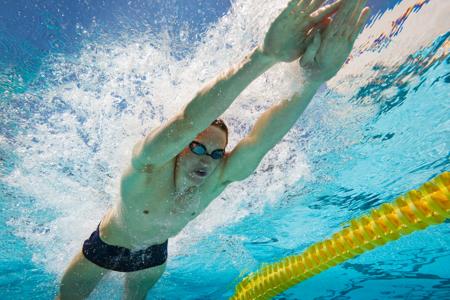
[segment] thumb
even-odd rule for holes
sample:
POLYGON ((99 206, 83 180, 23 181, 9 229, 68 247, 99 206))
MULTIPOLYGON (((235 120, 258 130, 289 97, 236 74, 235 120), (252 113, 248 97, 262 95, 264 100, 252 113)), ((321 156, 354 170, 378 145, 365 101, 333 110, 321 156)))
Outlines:
POLYGON ((332 19, 331 17, 326 17, 328 18, 324 18, 322 21, 315 25, 315 28, 319 29, 322 32, 327 28, 330 23, 331 23, 332 19))
POLYGON ((303 66, 310 64, 313 62, 316 55, 320 47, 321 41, 321 36, 319 31, 317 31, 314 35, 313 41, 312 42, 307 48, 304 54, 300 60, 300 65, 303 66))
POLYGON ((330 17, 326 17, 328 18, 325 18, 320 22, 315 25, 316 26, 311 27, 307 34, 305 41, 306 44, 310 44, 315 36, 317 32, 323 33, 325 31, 332 21, 332 18, 330 17))

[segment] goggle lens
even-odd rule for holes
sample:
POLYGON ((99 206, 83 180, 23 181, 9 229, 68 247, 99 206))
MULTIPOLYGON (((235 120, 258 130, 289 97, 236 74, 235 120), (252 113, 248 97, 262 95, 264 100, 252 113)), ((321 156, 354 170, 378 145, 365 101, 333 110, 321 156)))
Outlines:
POLYGON ((210 156, 214 159, 221 159, 224 155, 224 151, 222 150, 214 150, 211 154, 210 156))
POLYGON ((191 151, 195 154, 200 155, 204 155, 206 152, 206 148, 202 145, 196 144, 195 146, 191 147, 191 151))
POLYGON ((195 154, 198 155, 207 155, 211 156, 214 160, 223 158, 224 154, 224 150, 222 149, 217 149, 211 152, 213 153, 209 154, 208 155, 207 151, 206 147, 202 144, 198 142, 195 141, 191 142, 189 146, 191 151, 195 154))

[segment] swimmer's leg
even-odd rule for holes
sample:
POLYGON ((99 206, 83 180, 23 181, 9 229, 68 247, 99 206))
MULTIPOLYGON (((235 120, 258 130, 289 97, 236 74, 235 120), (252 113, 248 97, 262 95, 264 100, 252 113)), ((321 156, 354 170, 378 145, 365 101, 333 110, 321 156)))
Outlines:
POLYGON ((72 260, 65 272, 62 278, 59 294, 56 298, 58 300, 69 300, 86 299, 88 296, 94 289, 103 276, 107 274, 110 270, 108 270, 98 266, 85 258, 81 250, 72 260))
POLYGON ((126 273, 125 278, 125 285, 124 300, 145 300, 147 293, 150 289, 158 280, 162 275, 166 267, 166 262, 164 264, 146 269, 138 271, 130 272, 126 273))

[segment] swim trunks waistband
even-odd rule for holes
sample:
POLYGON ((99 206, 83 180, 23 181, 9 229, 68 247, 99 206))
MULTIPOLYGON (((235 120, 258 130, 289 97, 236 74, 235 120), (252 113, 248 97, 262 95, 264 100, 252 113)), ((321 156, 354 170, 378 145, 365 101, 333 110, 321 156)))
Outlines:
POLYGON ((100 239, 99 230, 100 222, 96 229, 88 239, 84 241, 82 251, 84 256, 90 261, 97 265, 106 269, 122 272, 131 272, 145 269, 161 265, 167 260, 167 249, 168 241, 161 244, 153 245, 143 250, 133 251, 127 248, 108 244, 104 242, 100 239))

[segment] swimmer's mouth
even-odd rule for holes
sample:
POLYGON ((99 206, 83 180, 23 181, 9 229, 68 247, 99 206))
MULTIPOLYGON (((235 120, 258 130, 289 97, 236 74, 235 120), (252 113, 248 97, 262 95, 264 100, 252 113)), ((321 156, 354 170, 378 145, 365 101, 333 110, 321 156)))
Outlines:
POLYGON ((206 177, 208 174, 209 173, 205 170, 198 170, 194 171, 194 174, 200 177, 206 177))

